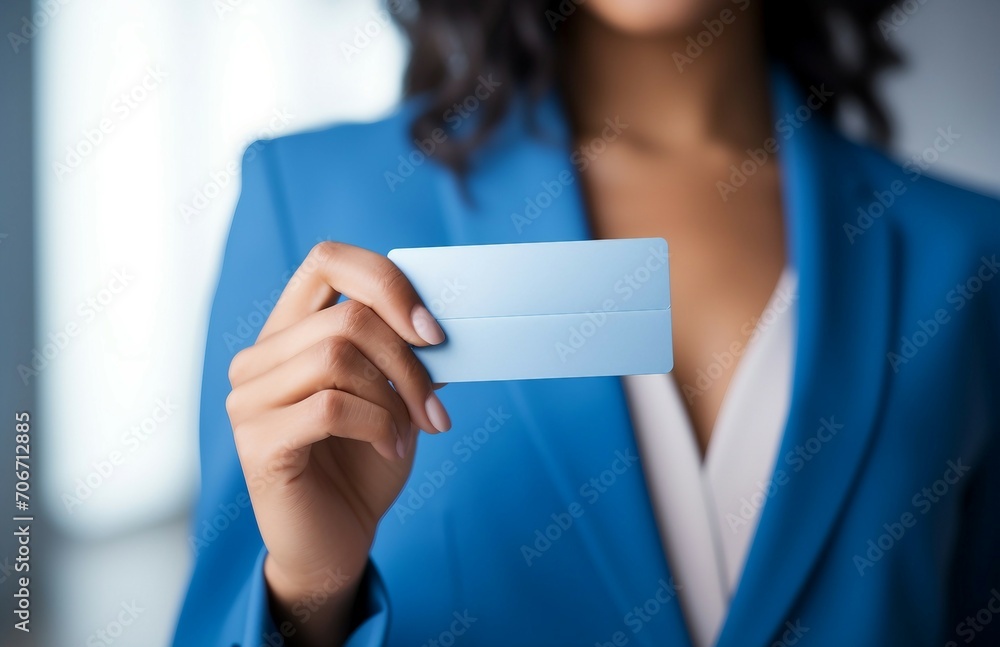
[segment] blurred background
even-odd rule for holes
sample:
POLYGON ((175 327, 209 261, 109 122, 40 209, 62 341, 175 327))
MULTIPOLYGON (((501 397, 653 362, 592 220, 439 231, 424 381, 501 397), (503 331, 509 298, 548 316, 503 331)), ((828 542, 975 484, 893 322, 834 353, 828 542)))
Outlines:
MULTIPOLYGON (((209 308, 225 237, 239 189, 239 158, 250 142, 343 120, 372 120, 391 111, 398 98, 406 48, 385 7, 373 0, 5 0, 0 6, 0 259, 0 505, 0 590, 2 601, 1 645, 103 645, 155 647, 168 644, 190 568, 189 515, 198 490, 197 419, 202 355, 209 308), (13 630, 17 546, 13 532, 13 476, 14 412, 31 412, 31 634, 13 630), (130 624, 118 622, 124 608, 130 624)), ((921 155, 928 172, 991 194, 1000 195, 1000 84, 998 80, 1000 5, 994 0, 905 0, 883 25, 884 36, 903 52, 908 67, 883 79, 882 88, 897 125, 893 154, 902 161, 921 155), (940 128, 960 136, 946 151, 933 150, 940 128)))

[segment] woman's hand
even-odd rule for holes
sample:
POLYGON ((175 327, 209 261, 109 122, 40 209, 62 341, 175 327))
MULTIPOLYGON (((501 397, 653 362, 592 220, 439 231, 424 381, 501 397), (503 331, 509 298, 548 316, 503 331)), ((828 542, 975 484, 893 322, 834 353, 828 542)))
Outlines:
POLYGON ((290 620, 297 629, 289 645, 340 644, 347 635, 349 615, 374 537, 377 522, 397 496, 410 472, 418 428, 433 432, 448 430, 451 423, 424 368, 409 347, 441 343, 445 336, 404 275, 386 257, 349 245, 326 241, 315 246, 288 283, 254 345, 238 353, 229 367, 232 391, 226 403, 255 515, 268 552, 264 569, 277 621, 290 620), (342 293, 351 300, 336 303, 342 293))

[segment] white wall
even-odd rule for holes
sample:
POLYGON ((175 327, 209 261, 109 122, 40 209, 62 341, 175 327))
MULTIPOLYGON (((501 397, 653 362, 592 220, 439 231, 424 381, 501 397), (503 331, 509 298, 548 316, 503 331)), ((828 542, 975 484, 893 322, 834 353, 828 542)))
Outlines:
POLYGON ((398 34, 375 18, 376 1, 272 0, 105 0, 63 3, 38 31, 38 133, 39 351, 52 357, 37 375, 43 421, 40 476, 47 517, 58 529, 51 572, 51 635, 40 644, 83 645, 92 633, 114 619, 120 604, 134 599, 145 611, 114 645, 156 646, 168 639, 188 570, 186 515, 197 491, 197 420, 200 370, 210 299, 238 189, 236 170, 243 149, 253 140, 345 119, 372 118, 390 109, 397 100, 404 52, 398 34), (358 52, 343 51, 341 43, 353 43, 358 27, 378 33, 358 52))
POLYGON ((994 0, 908 0, 896 3, 901 8, 919 7, 916 11, 899 13, 898 29, 886 30, 887 39, 903 48, 909 68, 885 79, 884 92, 897 123, 897 147, 901 159, 909 159, 933 145, 937 129, 950 127, 961 137, 931 165, 929 173, 1000 197, 1000 62, 1000 41, 995 34, 1000 22, 1000 4, 994 0))

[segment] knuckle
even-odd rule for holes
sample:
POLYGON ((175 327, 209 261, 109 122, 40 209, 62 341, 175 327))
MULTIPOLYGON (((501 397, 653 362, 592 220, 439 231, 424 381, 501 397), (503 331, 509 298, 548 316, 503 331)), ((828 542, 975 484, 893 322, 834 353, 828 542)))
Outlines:
POLYGON ((398 291, 401 287, 407 283, 407 280, 400 270, 390 261, 386 260, 377 267, 374 271, 374 278, 376 286, 380 294, 385 295, 390 295, 398 291))
POLYGON ((319 242, 313 246, 307 256, 307 260, 312 264, 324 264, 328 263, 333 259, 339 248, 339 243, 327 240, 319 242))
POLYGON ((325 371, 335 374, 339 372, 343 368, 350 357, 353 346, 347 339, 337 336, 323 338, 319 344, 319 350, 320 360, 325 371))
POLYGON ((272 477, 285 471, 293 467, 298 461, 301 454, 292 447, 286 444, 280 444, 274 447, 266 457, 264 464, 265 466, 262 472, 266 475, 272 477))
POLYGON ((372 322, 373 313, 370 308, 360 302, 353 300, 348 300, 341 304, 342 312, 342 320, 343 330, 349 334, 356 334, 361 331, 372 322))
POLYGON ((344 416, 346 403, 342 393, 335 390, 325 390, 315 394, 315 405, 318 419, 322 422, 327 424, 339 421, 344 416))
POLYGON ((236 414, 239 409, 239 397, 235 388, 227 395, 225 403, 227 413, 231 421, 236 418, 236 414))
POLYGON ((240 351, 234 356, 230 363, 228 373, 228 377, 231 386, 235 387, 243 381, 243 376, 245 375, 249 348, 240 351))
POLYGON ((395 365, 402 363, 405 372, 407 369, 407 354, 413 355, 407 343, 396 335, 394 333, 392 336, 380 341, 373 353, 372 361, 379 370, 384 371, 392 370, 395 365))

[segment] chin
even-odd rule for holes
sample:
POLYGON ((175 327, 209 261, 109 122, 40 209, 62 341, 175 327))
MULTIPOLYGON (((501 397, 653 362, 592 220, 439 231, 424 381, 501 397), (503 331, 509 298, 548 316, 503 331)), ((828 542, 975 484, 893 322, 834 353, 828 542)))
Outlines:
POLYGON ((582 5, 590 14, 616 30, 637 35, 648 35, 668 33, 686 33, 701 25, 702 19, 717 16, 724 8, 734 6, 732 0, 586 0, 582 5))

